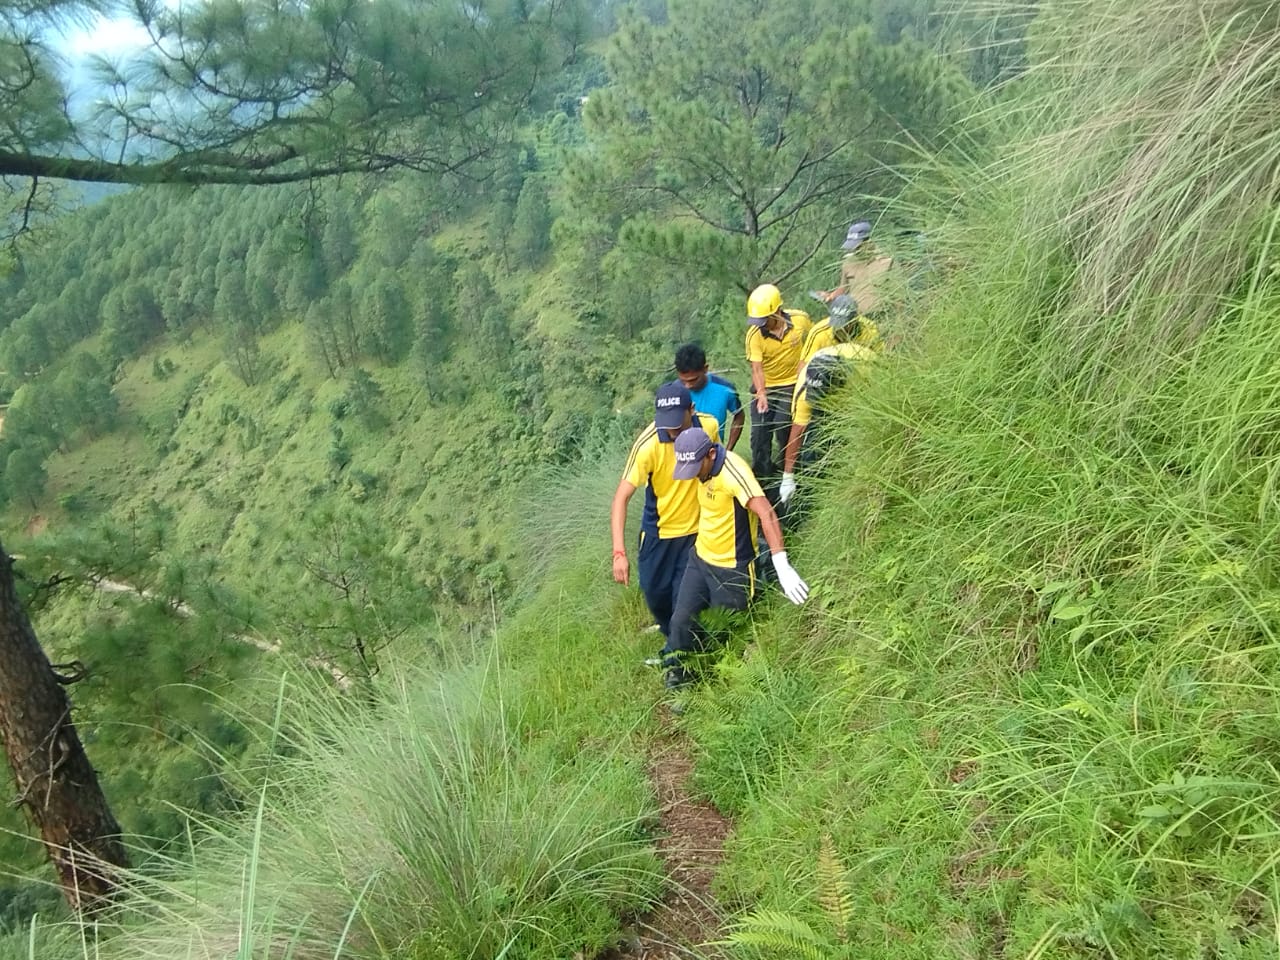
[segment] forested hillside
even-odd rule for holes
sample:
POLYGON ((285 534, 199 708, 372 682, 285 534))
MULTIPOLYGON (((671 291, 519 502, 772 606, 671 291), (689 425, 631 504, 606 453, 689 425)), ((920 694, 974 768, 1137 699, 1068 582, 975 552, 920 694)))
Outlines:
MULTIPOLYGON (((61 215, 36 180, 1 283, 0 387, 9 403, 0 440, 0 495, 6 504, 5 546, 20 557, 18 586, 46 648, 66 669, 82 733, 126 832, 146 860, 185 834, 181 811, 230 812, 251 801, 262 747, 248 718, 270 714, 272 690, 248 679, 297 664, 374 691, 412 663, 431 670, 469 658, 505 611, 533 596, 589 526, 587 497, 560 472, 612 459, 643 420, 678 343, 701 338, 718 368, 741 379, 741 291, 766 275, 823 285, 847 219, 880 209, 900 180, 893 168, 921 144, 943 142, 973 84, 1003 67, 973 56, 940 57, 941 25, 925 6, 896 3, 818 5, 798 19, 779 9, 751 35, 729 36, 722 25, 756 13, 702 0, 662 9, 580 11, 579 22, 558 21, 563 63, 535 87, 515 125, 467 121, 493 139, 480 150, 446 139, 397 145, 399 164, 429 169, 308 179, 288 167, 262 166, 281 186, 217 186, 257 175, 193 153, 171 168, 102 169, 139 187, 61 215), (468 151, 442 173, 439 155, 460 145, 468 151), (720 64, 713 84, 692 71, 699 62, 720 64), (755 89, 734 94, 731 84, 749 68, 755 89), (895 146, 910 128, 918 146, 895 146)), ((26 871, 41 861, 13 813, 4 859, 26 871)), ((8 921, 55 896, 16 880, 8 921)))
MULTIPOLYGON (((1264 957, 1277 951, 1274 524, 1276 103, 1280 15, 1259 0, 965 4, 674 0, 668 5, 541 6, 556 42, 531 43, 529 16, 495 8, 474 23, 497 32, 497 54, 530 56, 510 77, 470 47, 432 114, 415 85, 439 81, 407 52, 431 32, 391 4, 342 22, 382 66, 330 100, 318 70, 249 71, 265 113, 212 112, 213 130, 245 123, 243 154, 176 145, 173 161, 90 169, 132 188, 62 214, 43 206, 46 172, 14 194, 13 237, 0 297, 0 491, 18 595, 74 704, 76 725, 124 831, 133 864, 92 933, 69 914, 17 807, 5 816, 1 957, 643 957, 654 905, 701 898, 717 927, 702 956, 739 958, 1264 957), (790 305, 821 311, 805 290, 832 287, 844 228, 865 217, 896 262, 891 300, 877 317, 890 347, 827 414, 834 445, 822 476, 800 473, 808 515, 785 530, 790 554, 813 588, 803 607, 784 606, 769 588, 668 713, 640 597, 610 581, 604 547, 616 471, 682 341, 701 340, 714 366, 745 387, 743 300, 759 281, 779 282, 790 305), (690 751, 693 791, 727 820, 722 863, 696 892, 667 840, 661 762, 690 751), (274 150, 283 77, 316 84, 306 149, 274 150), (512 82, 495 112, 464 109, 500 77, 512 82), (353 110, 351 145, 312 133, 353 110)), ((44 146, 0 133, 0 168, 44 146)), ((200 27, 240 40, 250 18, 214 17, 200 27)), ((207 81, 217 66, 151 80, 207 81)))

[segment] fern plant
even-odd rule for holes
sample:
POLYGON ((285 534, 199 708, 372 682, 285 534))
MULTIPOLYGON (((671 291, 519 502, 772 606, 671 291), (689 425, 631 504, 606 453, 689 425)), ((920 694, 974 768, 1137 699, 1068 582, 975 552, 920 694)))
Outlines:
POLYGON ((745 949, 749 955, 767 957, 771 960, 851 960, 854 955, 851 937, 854 912, 853 896, 847 870, 836 852, 829 833, 823 835, 816 864, 817 900, 821 910, 813 923, 796 913, 778 910, 762 909, 749 912, 732 928, 724 944, 745 949))

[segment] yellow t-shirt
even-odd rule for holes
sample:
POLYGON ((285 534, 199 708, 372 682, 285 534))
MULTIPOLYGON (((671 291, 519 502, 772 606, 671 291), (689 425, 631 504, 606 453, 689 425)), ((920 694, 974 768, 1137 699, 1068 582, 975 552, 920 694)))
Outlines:
POLYGON ((700 512, 695 551, 700 558, 712 566, 731 568, 743 566, 755 558, 757 547, 758 517, 745 506, 751 498, 765 496, 746 461, 736 453, 726 450, 718 470, 702 486, 699 496, 700 512))
MULTIPOLYGON (((623 479, 637 488, 645 487, 645 500, 641 524, 642 533, 656 534, 661 540, 694 534, 698 529, 699 510, 697 480, 674 480, 673 475, 675 464, 674 442, 660 440, 655 424, 650 423, 633 444, 624 469, 623 479)), ((719 442, 718 424, 714 417, 695 412, 695 424, 701 426, 715 442, 719 442)))
POLYGON ((795 383, 801 360, 801 351, 804 341, 812 326, 812 322, 808 314, 799 310, 788 310, 783 312, 788 316, 790 324, 779 337, 766 333, 764 327, 749 326, 745 337, 746 357, 749 362, 758 362, 762 364, 766 387, 783 386, 795 383))
MULTIPOLYGON (((808 370, 813 357, 809 357, 802 369, 794 389, 792 399, 792 422, 797 425, 806 426, 813 420, 813 402, 809 396, 808 370)), ((873 360, 876 354, 866 346, 853 342, 832 345, 815 352, 814 356, 837 356, 851 362, 863 362, 873 360)))
MULTIPOLYGON (((836 345, 835 335, 829 316, 812 327, 802 346, 801 367, 819 350, 836 345)), ((859 333, 849 342, 880 351, 884 349, 877 325, 867 317, 857 317, 849 322, 859 324, 859 333)))

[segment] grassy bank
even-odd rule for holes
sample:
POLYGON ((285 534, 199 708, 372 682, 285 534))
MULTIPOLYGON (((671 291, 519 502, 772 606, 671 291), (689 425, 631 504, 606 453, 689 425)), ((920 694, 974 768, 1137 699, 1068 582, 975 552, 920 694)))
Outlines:
POLYGON ((1277 770, 1275 421, 1280 414, 1277 363, 1275 64, 1280 48, 1275 11, 1256 4, 1060 4, 1045 8, 1033 34, 1038 64, 1001 103, 999 124, 1018 128, 993 157, 934 178, 966 189, 936 236, 951 276, 920 320, 921 341, 895 358, 838 414, 840 442, 795 562, 817 582, 814 603, 759 626, 760 655, 729 668, 687 722, 701 748, 700 782, 740 822, 721 887, 744 907, 738 936, 743 957, 1274 957, 1279 904, 1280 774, 1277 770))
POLYGON ((431 960, 460 957, 553 958, 594 954, 611 942, 623 918, 643 910, 665 886, 647 835, 656 810, 643 765, 656 696, 638 692, 643 618, 634 597, 611 588, 595 562, 571 557, 473 661, 403 668, 361 696, 338 696, 329 686, 292 677, 260 681, 278 707, 267 720, 236 712, 253 744, 235 777, 243 805, 240 815, 194 824, 189 844, 148 862, 137 878, 138 893, 90 944, 73 926, 41 925, 15 934, 0 946, 3 957, 380 957, 431 960))

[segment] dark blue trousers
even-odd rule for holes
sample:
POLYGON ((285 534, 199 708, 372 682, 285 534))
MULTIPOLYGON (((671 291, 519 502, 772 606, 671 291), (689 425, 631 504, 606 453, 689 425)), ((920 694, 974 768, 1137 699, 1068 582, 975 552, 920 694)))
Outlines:
POLYGON ((745 610, 753 596, 755 579, 754 566, 751 562, 735 568, 723 568, 710 565, 695 554, 689 558, 671 621, 671 633, 668 646, 672 654, 670 666, 677 664, 679 655, 697 651, 701 648, 700 629, 697 619, 701 612, 713 607, 737 611, 745 610))
POLYGON ((653 532, 641 530, 637 561, 639 584, 647 605, 665 640, 670 637, 670 624, 676 598, 697 534, 663 539, 653 532))

